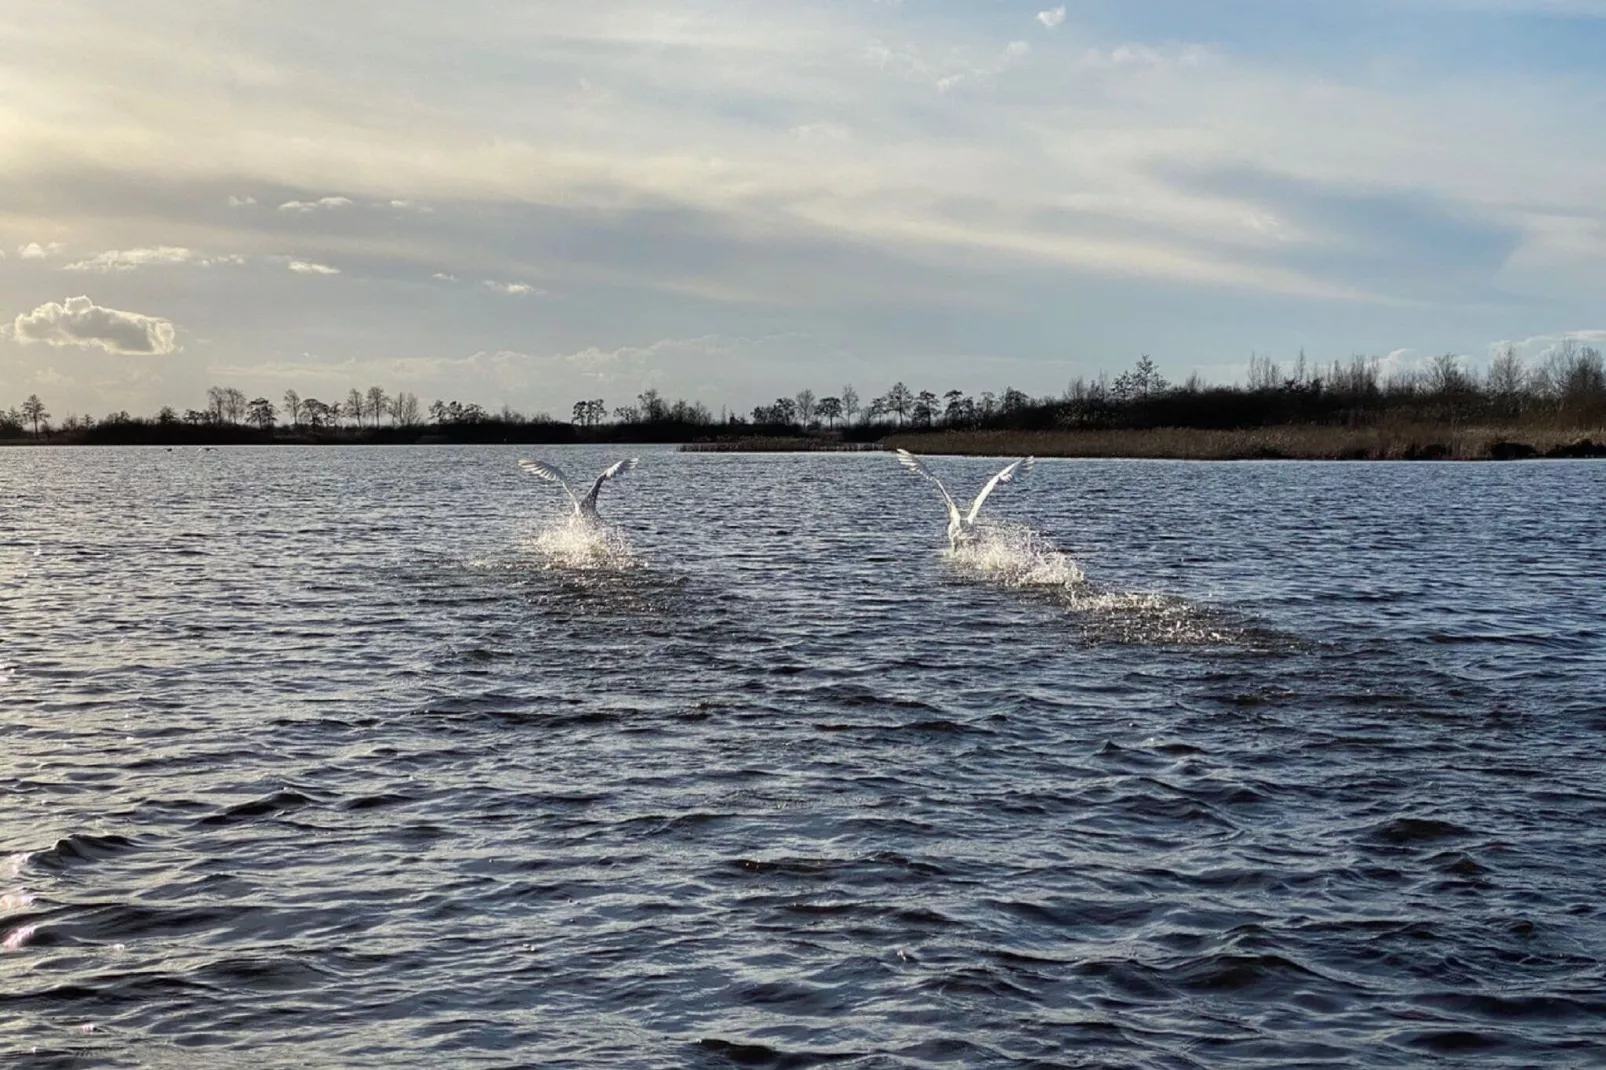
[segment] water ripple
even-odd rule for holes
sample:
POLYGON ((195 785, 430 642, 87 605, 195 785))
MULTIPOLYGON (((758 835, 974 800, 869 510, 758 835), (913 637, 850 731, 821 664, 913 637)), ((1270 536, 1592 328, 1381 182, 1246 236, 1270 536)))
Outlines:
MULTIPOLYGON (((1042 461, 1029 482, 991 500, 981 543, 950 555, 931 495, 882 455, 743 456, 652 451, 607 501, 607 527, 578 528, 516 468, 513 448, 12 450, 2 453, 0 806, 0 1063, 22 1067, 988 1066, 1591 1065, 1606 1061, 1597 1023, 1606 1009, 1606 889, 1591 860, 1606 846, 1600 750, 1605 467, 1597 464, 1414 466, 1042 461)), ((961 478, 991 474, 992 461, 951 459, 961 478)), ((577 448, 562 463, 587 469, 610 457, 577 448)))

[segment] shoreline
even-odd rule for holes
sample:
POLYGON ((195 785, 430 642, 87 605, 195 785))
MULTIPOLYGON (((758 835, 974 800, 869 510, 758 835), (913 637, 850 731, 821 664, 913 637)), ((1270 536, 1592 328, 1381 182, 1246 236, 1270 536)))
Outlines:
POLYGON ((186 428, 174 434, 121 436, 104 434, 60 433, 45 438, 0 439, 0 447, 138 446, 177 450, 229 445, 288 446, 482 445, 672 445, 687 453, 886 452, 900 448, 926 455, 1159 460, 1482 461, 1606 458, 1606 428, 1459 426, 1440 424, 1400 424, 1353 428, 1318 425, 1283 425, 1235 430, 1176 427, 1098 430, 888 430, 873 438, 861 427, 852 438, 837 432, 658 437, 607 433, 522 435, 490 432, 484 427, 357 430, 318 434, 288 431, 262 432, 242 427, 186 428))

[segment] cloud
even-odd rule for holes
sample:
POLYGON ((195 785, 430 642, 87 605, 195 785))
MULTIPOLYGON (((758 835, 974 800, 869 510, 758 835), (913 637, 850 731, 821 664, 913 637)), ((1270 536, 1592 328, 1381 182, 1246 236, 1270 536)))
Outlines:
POLYGON ((505 283, 492 280, 484 280, 483 285, 497 292, 514 296, 518 296, 545 293, 527 284, 520 282, 505 283))
POLYGON ((240 207, 253 206, 257 204, 256 199, 252 196, 248 195, 244 197, 240 197, 235 195, 230 195, 227 199, 227 204, 231 207, 240 207))
POLYGON ((99 348, 109 353, 132 355, 164 355, 176 350, 174 325, 166 319, 97 306, 86 296, 69 297, 65 303, 48 302, 29 313, 16 317, 11 332, 16 341, 23 344, 41 343, 56 347, 71 346, 99 348))
POLYGON ((318 275, 325 276, 340 274, 340 269, 325 264, 295 259, 290 259, 287 265, 289 270, 301 274, 318 275))
POLYGON ((457 276, 453 274, 440 272, 436 272, 430 276, 434 280, 448 282, 454 282, 458 281, 457 276))
POLYGON ((43 259, 59 252, 65 247, 60 243, 52 242, 42 246, 36 242, 31 242, 26 245, 18 247, 18 256, 22 259, 43 259))
POLYGON ((155 264, 178 264, 190 262, 196 259, 195 255, 189 248, 173 246, 160 246, 152 248, 141 248, 126 250, 108 250, 88 259, 65 265, 62 270, 106 272, 113 271, 128 271, 143 266, 155 264))
POLYGON ((386 202, 380 202, 376 207, 387 207, 394 210, 403 211, 411 211, 423 214, 432 214, 434 209, 426 205, 408 199, 393 199, 386 202))
POLYGON ((279 210, 305 213, 322 209, 337 209, 351 206, 354 202, 349 198, 342 196, 327 196, 314 201, 291 200, 281 204, 279 210))
POLYGON ((1041 11, 1036 15, 1036 19, 1045 27, 1051 30, 1058 27, 1065 21, 1066 8, 1063 4, 1052 9, 1041 11))
POLYGON ((1561 350, 1569 343, 1600 348, 1606 345, 1606 328, 1563 331, 1532 336, 1520 340, 1510 339, 1494 342, 1489 345, 1490 356, 1497 355, 1509 347, 1514 348, 1525 361, 1533 362, 1540 361, 1561 350))

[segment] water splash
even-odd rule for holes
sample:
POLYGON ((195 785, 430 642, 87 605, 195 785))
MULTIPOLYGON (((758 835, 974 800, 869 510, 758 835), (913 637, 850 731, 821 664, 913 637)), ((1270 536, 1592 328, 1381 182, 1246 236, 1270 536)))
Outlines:
POLYGON ((1111 591, 1089 583, 1077 562, 1040 533, 1023 525, 991 524, 977 529, 977 539, 945 554, 954 567, 972 578, 1045 597, 1070 613, 1081 628, 1084 641, 1099 644, 1214 646, 1255 642, 1257 630, 1215 607, 1164 593, 1111 591))
POLYGON ((578 516, 571 515, 544 528, 527 540, 529 548, 548 562, 550 567, 572 570, 626 571, 641 566, 641 561, 620 529, 578 516))
POLYGON ((946 553, 947 557, 956 568, 977 578, 1014 588, 1071 588, 1083 583, 1086 577, 1076 562, 1040 533, 1026 526, 1009 524, 990 524, 976 528, 978 538, 946 553))

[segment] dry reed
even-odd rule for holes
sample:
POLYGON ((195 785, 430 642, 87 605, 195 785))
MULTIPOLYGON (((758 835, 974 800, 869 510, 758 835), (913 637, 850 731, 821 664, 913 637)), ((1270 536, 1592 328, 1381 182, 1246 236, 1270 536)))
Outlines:
POLYGON ((1320 460, 1484 460, 1542 456, 1606 456, 1606 427, 1592 430, 1403 424, 1371 427, 1282 426, 1237 430, 1177 428, 1033 431, 946 431, 890 434, 882 443, 887 449, 904 448, 912 452, 967 455, 1212 460, 1283 459, 1320 460))

